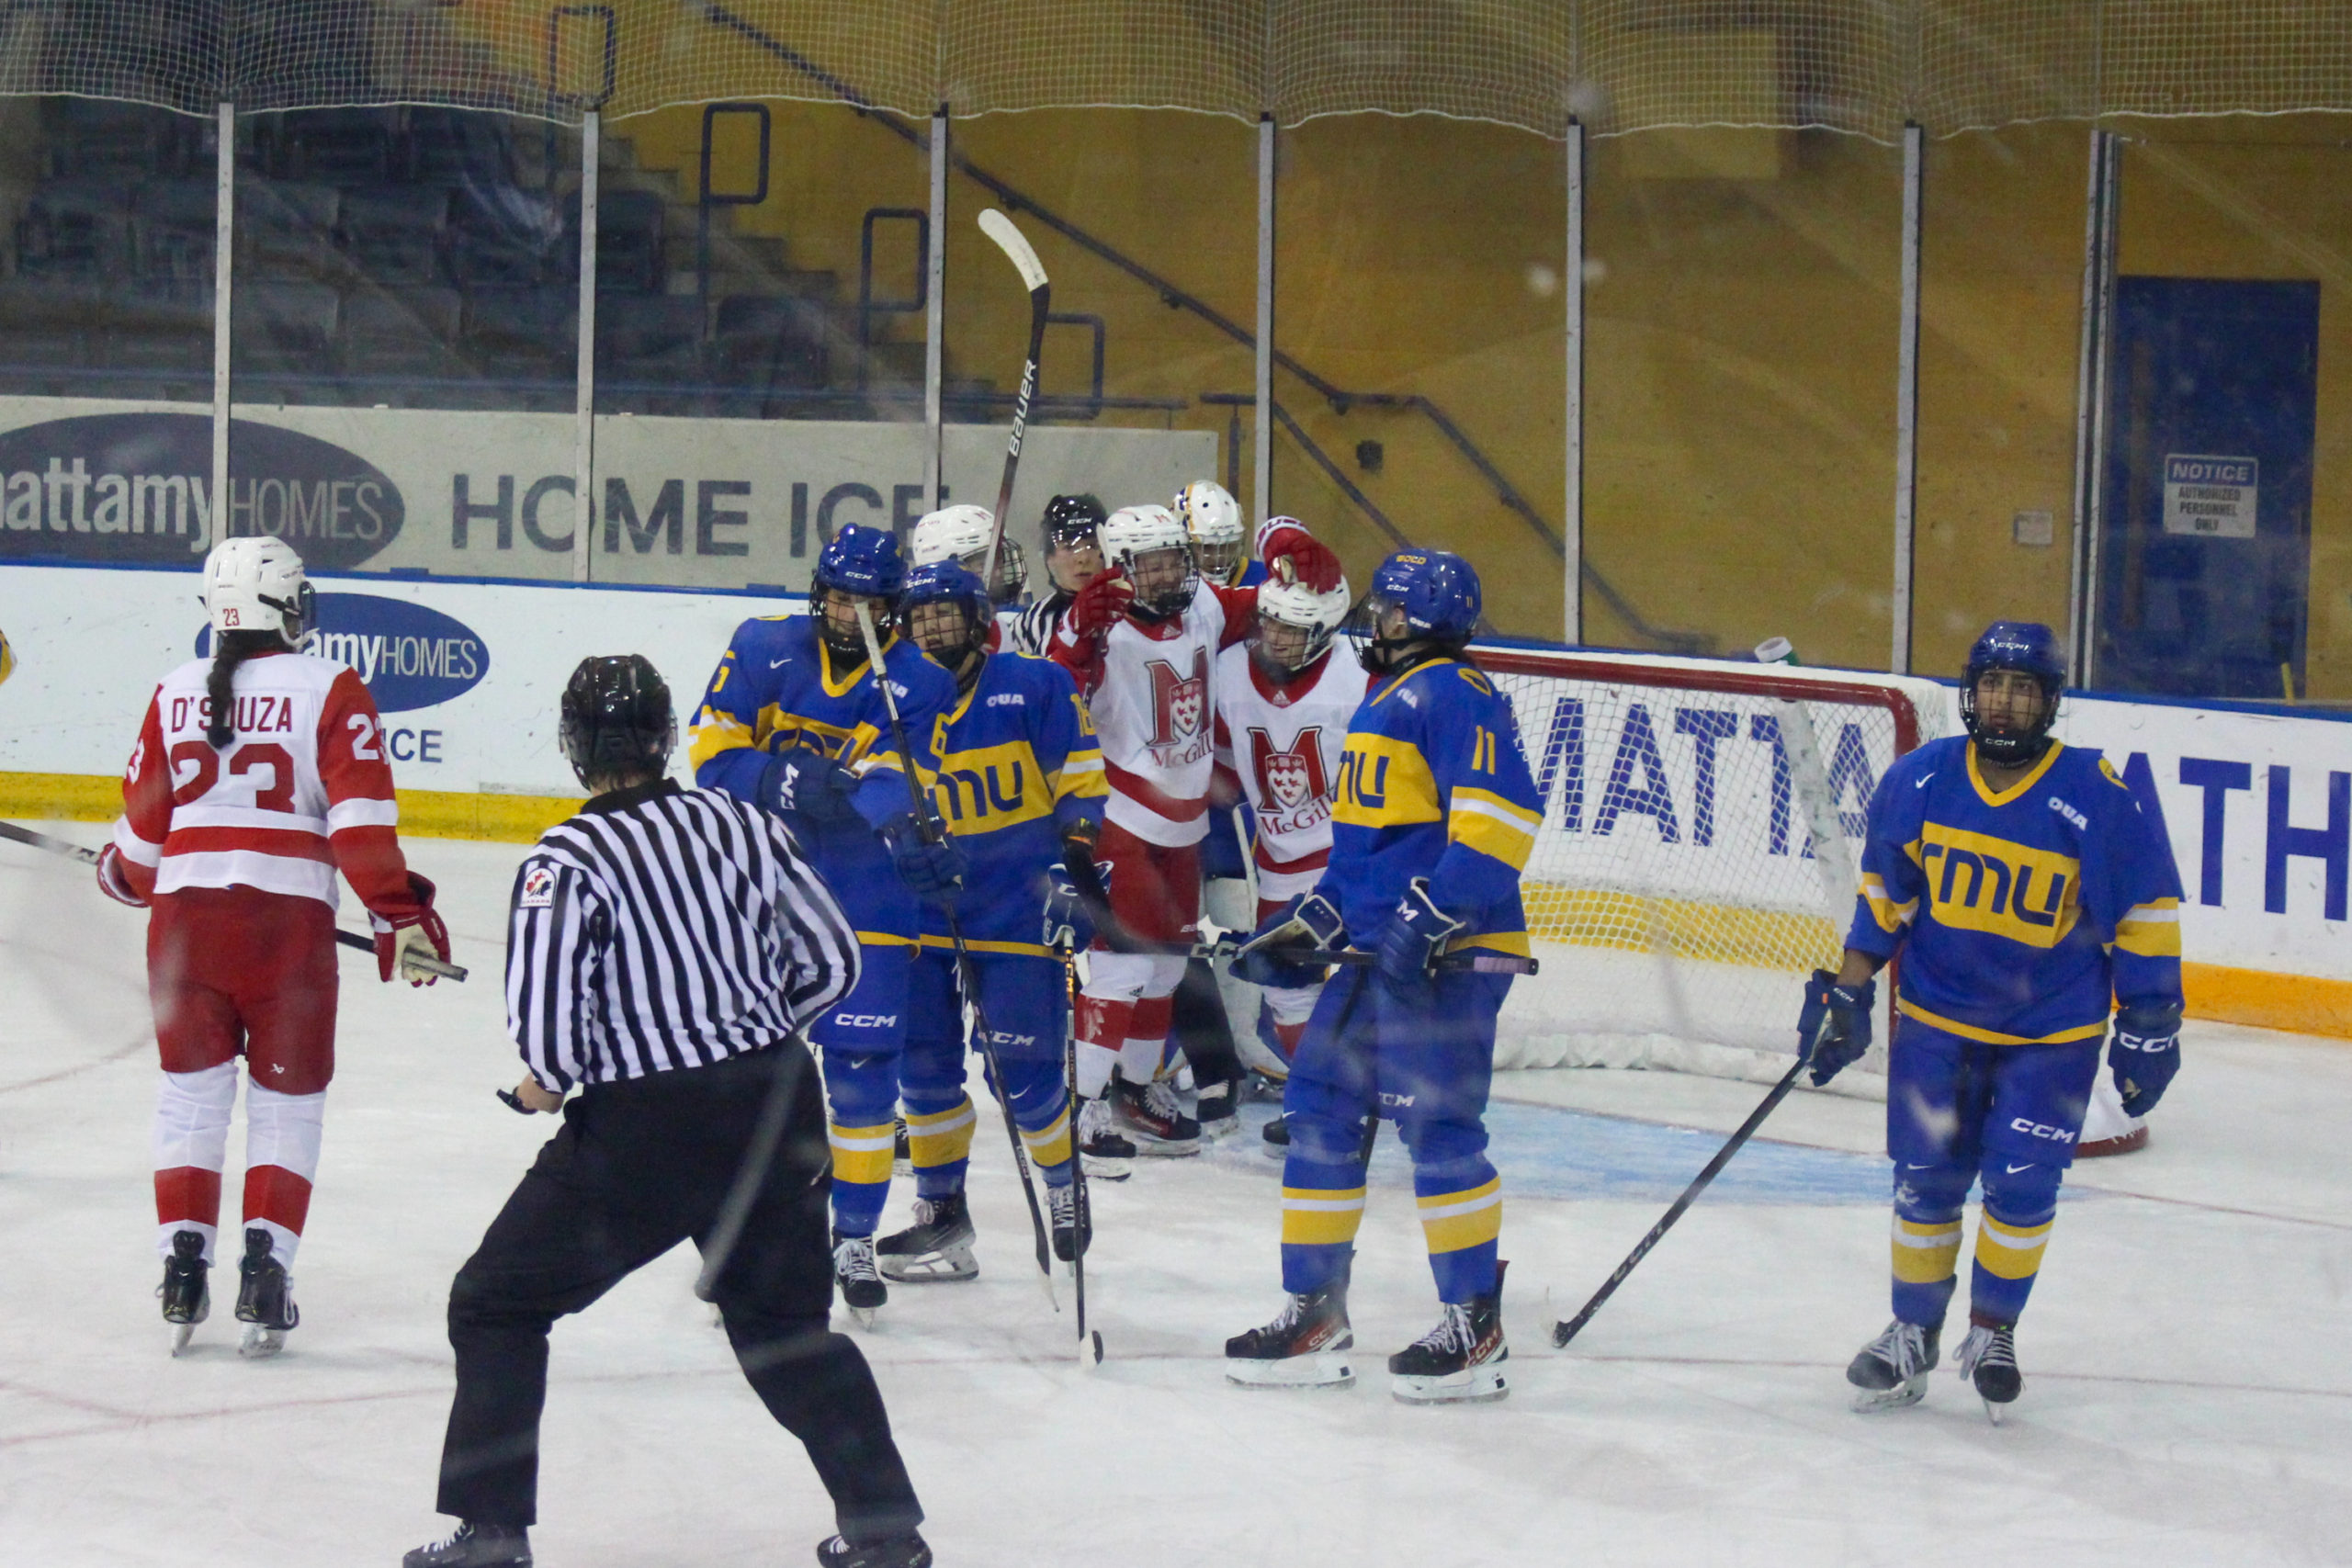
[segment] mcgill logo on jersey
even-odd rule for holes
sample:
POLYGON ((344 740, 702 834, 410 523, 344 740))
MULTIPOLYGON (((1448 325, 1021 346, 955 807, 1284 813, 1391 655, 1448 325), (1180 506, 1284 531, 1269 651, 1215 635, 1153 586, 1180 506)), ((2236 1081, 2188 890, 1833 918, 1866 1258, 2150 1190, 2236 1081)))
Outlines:
POLYGON ((1277 749, 1266 728, 1250 728, 1250 763, 1259 787, 1257 792, 1261 818, 1270 833, 1295 832, 1329 818, 1331 797, 1324 763, 1321 726, 1301 728, 1288 749, 1277 749))
POLYGON ((1208 754, 1208 656, 1205 649, 1193 649, 1192 673, 1184 677, 1166 660, 1152 660, 1147 667, 1153 702, 1153 731, 1148 743, 1162 765, 1183 765, 1208 754))

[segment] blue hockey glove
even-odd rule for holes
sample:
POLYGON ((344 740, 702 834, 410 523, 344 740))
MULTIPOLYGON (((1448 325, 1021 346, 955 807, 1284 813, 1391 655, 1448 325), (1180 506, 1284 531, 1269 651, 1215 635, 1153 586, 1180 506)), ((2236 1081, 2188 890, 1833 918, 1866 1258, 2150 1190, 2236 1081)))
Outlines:
POLYGON ((1344 922, 1335 906, 1318 893, 1297 897, 1263 921, 1233 960, 1232 972, 1237 978, 1263 987, 1292 989, 1310 987, 1324 979, 1325 965, 1297 962, 1310 953, 1335 950, 1347 944, 1344 922))
POLYGON ((1086 946, 1092 938, 1092 924, 1076 886, 1062 862, 1056 860, 1047 868, 1048 887, 1043 911, 1042 943, 1047 947, 1075 952, 1086 946))
POLYGON ((944 835, 935 840, 926 837, 911 812, 903 812, 885 822, 878 830, 901 881, 920 897, 944 906, 952 906, 962 890, 967 863, 964 853, 944 835))
POLYGON ((768 810, 791 816, 811 827, 839 826, 860 820, 847 795, 855 785, 848 773, 824 752, 805 745, 778 750, 768 761, 757 786, 758 803, 768 810))
POLYGON ((1393 985, 1426 983, 1445 941, 1464 928, 1464 922, 1445 913, 1430 900, 1426 878, 1415 878, 1382 934, 1378 948, 1378 966, 1382 976, 1393 985))
POLYGON ((1798 1027, 1800 1054, 1810 1051, 1810 1077, 1814 1087, 1822 1087, 1865 1053, 1871 1042, 1875 981, 1871 979, 1857 987, 1838 986, 1832 972, 1816 968, 1808 983, 1798 1027))
POLYGON ((2108 1054, 2109 1068, 2127 1115, 2143 1117, 2158 1103, 2178 1068, 2180 1058, 2178 1037, 2182 1010, 2178 1003, 2140 1003, 2125 1004, 2114 1017, 2108 1054))

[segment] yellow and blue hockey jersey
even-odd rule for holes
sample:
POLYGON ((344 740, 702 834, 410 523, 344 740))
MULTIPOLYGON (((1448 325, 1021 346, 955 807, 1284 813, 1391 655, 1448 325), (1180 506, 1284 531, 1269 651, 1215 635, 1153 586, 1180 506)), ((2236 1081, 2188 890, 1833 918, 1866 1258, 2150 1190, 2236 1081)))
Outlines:
POLYGON ((1986 786, 1966 738, 1951 737, 1928 743, 1897 761, 1881 781, 1870 807, 1860 895, 1848 946, 1884 958, 1901 951, 1897 1008, 1904 1015, 1966 1039, 1999 1043, 2056 1043, 2101 1037, 2114 1001, 2180 1001, 2179 879, 2162 824, 2098 753, 2053 743, 2031 773, 1999 793, 1986 786))
MULTIPOLYGON (((802 744, 826 752, 858 782, 849 797, 860 820, 828 827, 796 825, 802 843, 862 936, 916 937, 916 901, 898 879, 875 829, 911 807, 886 706, 868 663, 840 679, 811 616, 753 617, 741 623, 715 672, 689 734, 689 757, 697 784, 754 803, 771 753, 802 744)), ((921 781, 927 786, 936 767, 941 720, 956 695, 954 679, 902 637, 884 647, 884 660, 921 781)))
MULTIPOLYGON (((978 950, 1049 955, 1039 941, 1048 865, 1059 860, 1064 831, 1077 820, 1099 820, 1107 787, 1095 735, 1070 674, 1050 660, 1002 650, 987 656, 972 688, 948 711, 941 726, 940 760, 931 790, 937 811, 969 863, 956 912, 965 936, 978 950)), ((944 920, 938 909, 925 907, 925 947, 946 945, 944 920)))
POLYGON ((1340 760, 1329 863, 1317 890, 1335 903, 1358 945, 1374 942, 1416 877, 1428 877, 1431 901, 1467 926, 1451 946, 1478 945, 1520 953, 1528 952, 1519 880, 1543 815, 1510 705, 1485 674, 1467 662, 1437 658, 1373 687, 1351 721, 1340 760))

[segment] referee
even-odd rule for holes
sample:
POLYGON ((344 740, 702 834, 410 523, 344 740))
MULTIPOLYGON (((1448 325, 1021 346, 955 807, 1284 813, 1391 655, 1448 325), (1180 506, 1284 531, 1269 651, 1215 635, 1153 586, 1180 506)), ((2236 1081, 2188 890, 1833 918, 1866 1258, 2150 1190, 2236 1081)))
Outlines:
POLYGON ((859 972, 856 936, 778 819, 717 792, 684 789, 663 776, 677 734, 668 687, 646 659, 633 655, 584 660, 562 696, 560 744, 590 796, 579 816, 548 830, 519 869, 510 918, 506 983, 510 1030, 529 1068, 514 1100, 565 1118, 454 1280, 448 1314, 458 1383, 440 1469, 437 1509, 461 1521, 450 1538, 407 1553, 403 1568, 528 1568, 549 1327, 690 1236, 704 1256, 703 1292, 717 1303, 744 1374, 774 1416, 802 1440, 835 1506, 839 1532, 818 1548, 819 1562, 840 1568, 926 1568, 933 1556, 915 1529, 922 1518, 867 1364, 851 1339, 830 1331, 829 1154, 818 1073, 797 1035, 803 1022, 849 992, 859 972))

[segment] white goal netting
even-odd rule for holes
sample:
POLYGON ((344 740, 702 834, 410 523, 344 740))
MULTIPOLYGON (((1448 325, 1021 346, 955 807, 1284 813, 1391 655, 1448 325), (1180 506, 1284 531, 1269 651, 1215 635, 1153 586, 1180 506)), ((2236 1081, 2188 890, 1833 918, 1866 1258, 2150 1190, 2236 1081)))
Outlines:
MULTIPOLYGON (((1854 868, 1871 792, 1894 758, 1946 728, 1949 694, 1930 681, 1698 660, 1480 650, 1479 660, 1510 698, 1546 813, 1521 886, 1540 976, 1518 981, 1505 1010, 1498 1066, 1642 1066, 1738 1077, 1778 1077, 1795 1049, 1802 980, 1815 967, 1835 967, 1855 893, 1854 868), (1817 855, 1813 823, 1837 840, 1817 855)), ((1883 1048, 1875 1048, 1861 1071, 1881 1069, 1883 1048)))

